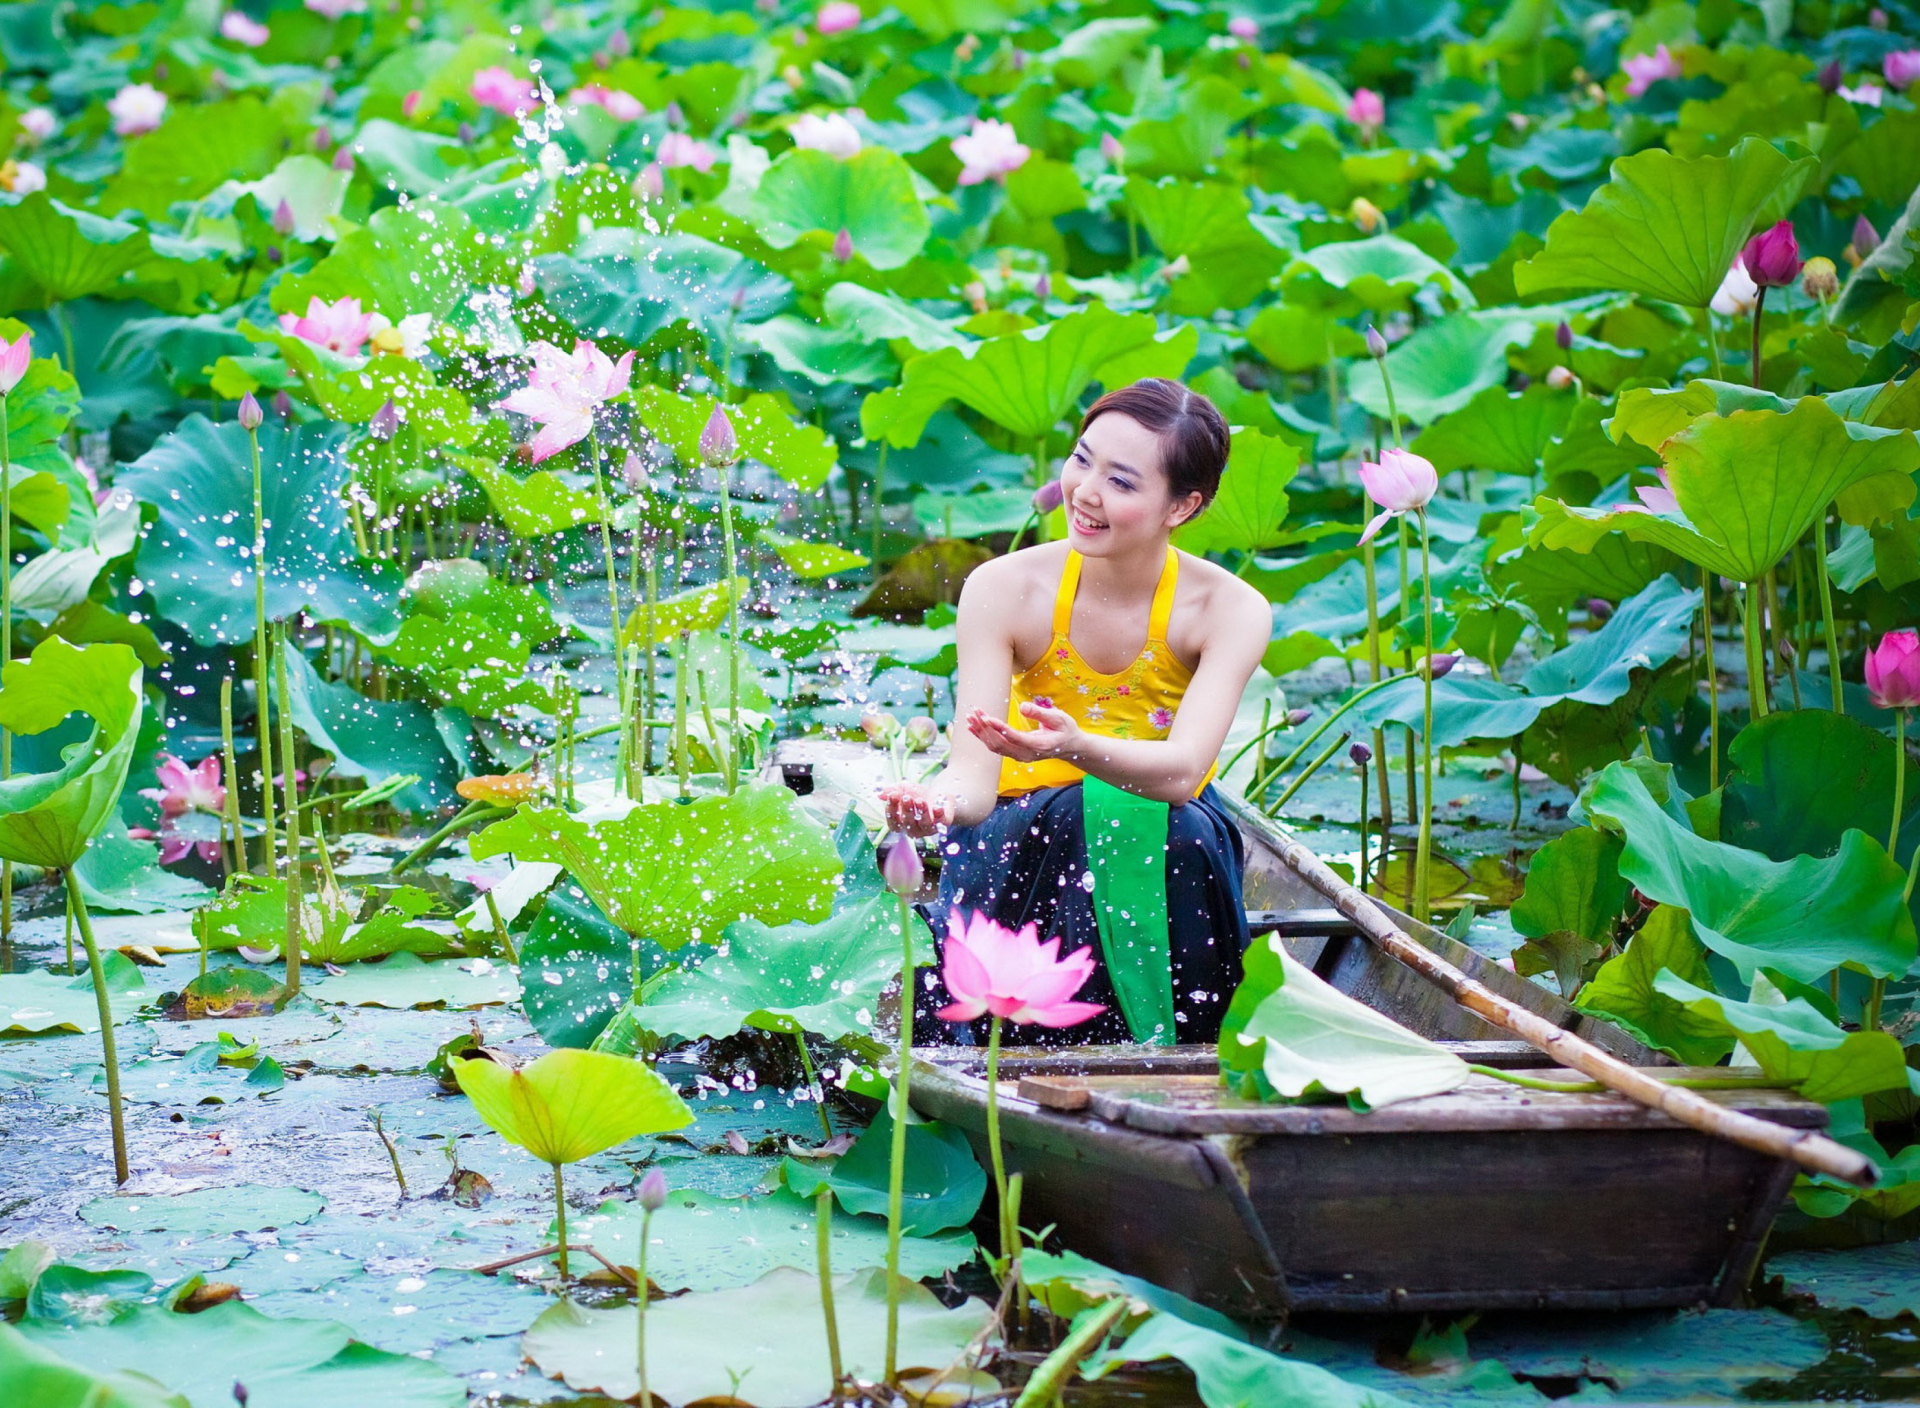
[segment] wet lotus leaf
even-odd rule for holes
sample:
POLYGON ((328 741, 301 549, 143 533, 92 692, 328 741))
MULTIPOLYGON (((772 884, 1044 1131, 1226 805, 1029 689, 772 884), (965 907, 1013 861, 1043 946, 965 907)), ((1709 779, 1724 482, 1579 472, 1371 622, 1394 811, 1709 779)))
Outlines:
POLYGON ((409 314, 425 312, 444 318, 478 286, 487 285, 498 271, 501 256, 491 243, 474 238, 473 221, 459 207, 431 200, 376 209, 365 225, 349 230, 312 269, 276 282, 271 293, 273 312, 305 314, 314 296, 329 304, 348 296, 358 298, 364 311, 379 311, 396 324, 409 314))
POLYGON ((45 1408, 195 1408, 185 1396, 170 1391, 136 1371, 102 1374, 68 1361, 53 1351, 35 1344, 10 1324, 0 1324, 0 1379, 19 1402, 45 1408))
POLYGON ((358 963, 345 974, 318 976, 303 980, 303 988, 321 1003, 399 1008, 441 1007, 464 1009, 516 1002, 519 996, 519 983, 512 969, 481 959, 428 961, 404 950, 376 963, 358 963))
POLYGON ((693 1121, 691 1112, 669 1082, 645 1062, 599 1052, 561 1048, 517 1069, 488 1060, 461 1061, 453 1068, 456 1080, 483 1119, 503 1137, 548 1164, 570 1164, 641 1135, 680 1129, 693 1121))
MULTIPOLYGON (((649 1345, 674 1347, 648 1356, 651 1392, 674 1404, 738 1393, 755 1408, 805 1408, 826 1398, 832 1387, 817 1278, 802 1271, 779 1267, 745 1288, 693 1293, 654 1303, 646 1316, 649 1345)), ((537 1365, 576 1388, 624 1398, 639 1392, 634 1352, 635 1316, 631 1309, 591 1310, 563 1300, 542 1313, 523 1337, 523 1349, 537 1365)), ((959 1359, 968 1342, 988 1323, 989 1307, 975 1299, 948 1310, 925 1288, 912 1284, 900 1292, 899 1366, 943 1368, 959 1359)), ((835 1309, 844 1370, 865 1380, 877 1377, 883 1364, 886 1313, 885 1272, 874 1270, 834 1276, 835 1309)))
MULTIPOLYGON (((100 1030, 98 1008, 90 972, 75 976, 47 971, 0 974, 0 1037, 26 1036, 55 1032, 91 1033, 100 1030)), ((102 958, 115 1025, 128 1021, 148 997, 145 980, 136 965, 119 953, 107 952, 102 958)))
MULTIPOLYGON (((206 975, 196 975, 166 1009, 166 1016, 177 1021, 249 1018, 273 1015, 287 996, 284 985, 269 972, 238 965, 210 968, 206 975)), ((284 904, 282 900, 282 931, 284 935, 284 904)))
POLYGON ((1491 1317, 1468 1331, 1475 1354, 1497 1359, 1514 1372, 1536 1377, 1586 1376, 1611 1380, 1625 1397, 1640 1401, 1683 1401, 1708 1396, 1738 1396, 1747 1385, 1760 1378, 1790 1378, 1827 1357, 1827 1335, 1815 1324, 1796 1321, 1774 1310, 1713 1310, 1675 1312, 1619 1312, 1605 1316, 1557 1317, 1547 1322, 1514 1316, 1491 1317))
MULTIPOLYGON (((249 1067, 221 1064, 217 1043, 203 1043, 178 1059, 143 1058, 124 1067, 121 1080, 123 1096, 127 1101, 165 1106, 188 1106, 217 1104, 277 1093, 286 1085, 281 1064, 269 1056, 260 1058, 249 1067)), ((96 1088, 104 1091, 104 1081, 96 1078, 96 1088)))
POLYGON ((55 1252, 44 1243, 30 1238, 13 1245, 0 1258, 0 1301, 17 1301, 24 1300, 41 1274, 55 1262, 55 1252))
POLYGON ((794 575, 806 581, 841 574, 869 565, 870 558, 834 544, 810 541, 780 533, 770 529, 761 529, 757 534, 757 541, 773 549, 794 575))
POLYGON ((638 952, 640 974, 634 975, 633 940, 611 922, 581 889, 565 882, 552 891, 519 947, 523 1008, 539 1034, 552 1046, 589 1046, 630 999, 638 983, 666 968, 674 959, 659 945, 643 939, 638 952))
MULTIPOLYGON (((782 1265, 813 1273, 817 1266, 815 1205, 784 1188, 750 1198, 717 1197, 698 1190, 676 1190, 653 1217, 647 1261, 648 1279, 666 1291, 711 1291, 748 1285, 766 1272, 782 1265)), ((569 1233, 591 1244, 617 1265, 635 1267, 642 1214, 636 1202, 608 1201, 591 1217, 569 1221, 569 1233)), ((836 1277, 853 1270, 886 1264, 886 1230, 884 1218, 838 1213, 832 1221, 831 1262, 836 1277)), ((913 1281, 937 1277, 968 1262, 977 1250, 972 1235, 961 1229, 934 1237, 905 1236, 900 1249, 900 1274, 913 1281)))
POLYGON ((410 1356, 389 1354, 352 1343, 347 1326, 323 1321, 272 1318, 233 1300, 189 1316, 158 1305, 143 1306, 109 1325, 78 1326, 27 1320, 19 1332, 34 1345, 91 1368, 136 1369, 181 1392, 197 1408, 217 1408, 232 1401, 232 1384, 245 1383, 254 1408, 309 1408, 316 1402, 379 1402, 383 1408, 456 1408, 467 1401, 463 1385, 439 1368, 410 1356))
POLYGON ((261 1294, 248 1285, 248 1301, 270 1316, 335 1321, 345 1325, 359 1342, 397 1354, 417 1355, 472 1337, 518 1333, 549 1301, 546 1292, 507 1275, 489 1276, 468 1271, 439 1269, 383 1275, 350 1268, 348 1274, 308 1289, 289 1289, 261 1294))
POLYGON ((1889 1320, 1905 1315, 1920 1316, 1920 1244, 1905 1242, 1835 1251, 1790 1251, 1769 1257, 1765 1270, 1768 1276, 1781 1277, 1789 1294, 1811 1296, 1827 1308, 1858 1310, 1876 1319, 1889 1320))
POLYGON ((335 775, 364 779, 370 786, 411 776, 416 779, 393 795, 393 804, 404 810, 429 811, 452 799, 465 764, 451 753, 439 720, 448 714, 465 722, 458 711, 434 711, 413 700, 383 701, 367 697, 347 683, 323 680, 301 651, 288 652, 288 680, 294 720, 303 735, 317 747, 332 754, 335 775))
POLYGON ((164 1232, 178 1239, 216 1238, 232 1232, 284 1228, 310 1220, 322 1210, 323 1198, 300 1188, 242 1185, 208 1188, 177 1194, 129 1195, 97 1198, 81 1206, 78 1216, 87 1223, 124 1232, 164 1232))
POLYGON ((758 261, 692 233, 643 236, 631 227, 595 230, 578 242, 572 254, 542 254, 531 265, 549 307, 582 335, 637 347, 677 324, 689 324, 715 346, 723 344, 730 323, 758 321, 775 315, 792 302, 793 284, 758 261), (644 238, 646 257, 633 257, 644 238))
MULTIPOLYGON (((922 1237, 969 1225, 986 1195, 987 1178, 962 1131, 934 1120, 908 1124, 902 1214, 902 1229, 922 1237)), ((846 1154, 830 1165, 787 1158, 781 1174, 787 1187, 802 1198, 811 1199, 823 1185, 832 1189, 841 1208, 850 1214, 886 1214, 889 1198, 892 1119, 883 1109, 846 1154)))
MULTIPOLYGON (((240 947, 279 952, 287 937, 287 882, 283 876, 236 875, 225 892, 193 912, 192 922, 195 935, 203 947, 215 951, 231 951, 240 947)), ((316 963, 350 961, 365 954, 343 952, 347 947, 343 940, 353 913, 337 895, 321 894, 316 901, 310 877, 303 892, 302 957, 316 963)))
POLYGON ((104 1324, 138 1305, 154 1286, 153 1279, 141 1272, 124 1270, 92 1271, 63 1263, 48 1266, 38 1277, 25 1301, 24 1316, 35 1320, 81 1324, 104 1324))
POLYGON ((44 867, 70 867, 84 854, 91 839, 113 820, 135 746, 143 707, 141 667, 132 649, 118 643, 76 647, 55 636, 38 644, 28 662, 8 661, 0 678, 0 725, 16 733, 38 734, 60 725, 71 711, 85 713, 95 721, 88 737, 63 749, 63 766, 49 771, 15 776, 0 783, 0 856, 44 867))
MULTIPOLYGON (((796 490, 809 493, 824 484, 837 460, 837 443, 817 428, 794 420, 777 398, 764 393, 755 393, 726 408, 742 456, 765 464, 796 490)), ((696 467, 704 463, 699 447, 700 436, 719 402, 715 397, 681 395, 650 385, 634 388, 634 406, 646 428, 671 449, 683 466, 696 467)))
POLYGON ((522 538, 541 536, 600 521, 598 501, 593 494, 571 486, 550 470, 539 470, 519 478, 480 456, 459 456, 455 462, 482 485, 491 504, 513 534, 522 538))

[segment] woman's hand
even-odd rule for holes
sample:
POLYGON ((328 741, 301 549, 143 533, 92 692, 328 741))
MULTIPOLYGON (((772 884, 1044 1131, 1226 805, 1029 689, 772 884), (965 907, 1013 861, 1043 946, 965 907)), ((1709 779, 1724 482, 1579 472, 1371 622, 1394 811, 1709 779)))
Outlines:
POLYGON ((1070 715, 1058 709, 1025 702, 1020 705, 1021 714, 1035 726, 1029 729, 1016 729, 1007 722, 978 709, 971 711, 965 719, 968 730, 995 754, 1024 763, 1071 756, 1085 735, 1070 715))
POLYGON ((898 783, 881 788, 878 794, 886 809, 887 830, 903 832, 912 837, 932 836, 941 827, 952 823, 954 816, 954 804, 951 798, 922 784, 898 783))

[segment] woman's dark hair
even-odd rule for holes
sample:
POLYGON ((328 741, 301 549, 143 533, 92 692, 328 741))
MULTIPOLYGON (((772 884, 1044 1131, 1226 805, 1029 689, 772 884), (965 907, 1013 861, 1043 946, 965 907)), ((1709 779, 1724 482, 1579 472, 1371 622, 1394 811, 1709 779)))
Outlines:
POLYGON ((1081 434, 1103 414, 1120 412, 1159 436, 1170 495, 1177 500, 1197 491, 1202 497, 1202 509, 1215 497, 1230 451, 1230 434, 1222 414, 1208 398, 1169 378, 1148 378, 1103 394, 1086 413, 1080 425, 1081 434))

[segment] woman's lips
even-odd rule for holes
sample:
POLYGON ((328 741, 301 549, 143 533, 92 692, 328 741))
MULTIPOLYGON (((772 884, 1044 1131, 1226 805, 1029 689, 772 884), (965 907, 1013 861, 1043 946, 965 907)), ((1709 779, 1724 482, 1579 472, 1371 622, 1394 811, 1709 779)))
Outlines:
POLYGON ((1073 526, 1080 532, 1090 534, 1105 530, 1108 525, 1088 518, 1082 511, 1075 507, 1070 511, 1070 520, 1073 526))

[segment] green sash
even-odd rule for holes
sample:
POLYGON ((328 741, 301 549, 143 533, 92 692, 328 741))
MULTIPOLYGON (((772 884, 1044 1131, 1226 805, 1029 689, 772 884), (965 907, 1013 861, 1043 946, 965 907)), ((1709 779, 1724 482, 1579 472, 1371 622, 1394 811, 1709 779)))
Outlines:
POLYGON ((1107 971, 1134 1041, 1145 1044, 1174 1045, 1175 1033, 1165 873, 1169 807, 1086 776, 1082 784, 1083 816, 1092 881, 1092 901, 1107 971))

